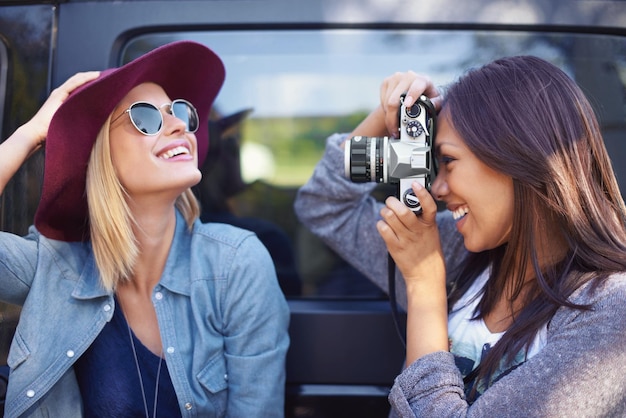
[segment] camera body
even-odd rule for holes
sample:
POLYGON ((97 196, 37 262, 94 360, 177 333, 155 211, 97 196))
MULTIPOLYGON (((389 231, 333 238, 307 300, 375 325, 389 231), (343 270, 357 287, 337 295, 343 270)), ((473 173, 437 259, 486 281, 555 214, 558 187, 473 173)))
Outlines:
POLYGON ((413 181, 417 181, 429 190, 432 182, 436 176, 436 168, 432 148, 434 143, 436 127, 436 113, 433 103, 423 94, 410 108, 404 105, 405 94, 400 97, 399 122, 399 139, 387 137, 371 137, 357 136, 353 137, 346 143, 345 152, 345 175, 354 182, 398 183, 399 187, 398 198, 409 208, 417 214, 421 213, 421 204, 412 191, 411 185, 413 181))

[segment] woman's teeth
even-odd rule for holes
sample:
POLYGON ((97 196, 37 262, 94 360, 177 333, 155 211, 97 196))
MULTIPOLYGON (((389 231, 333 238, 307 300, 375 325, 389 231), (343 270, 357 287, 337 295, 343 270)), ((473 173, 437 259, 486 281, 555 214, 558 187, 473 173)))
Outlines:
POLYGON ((465 216, 469 211, 470 210, 466 207, 461 207, 452 212, 454 220, 458 220, 465 216))
POLYGON ((185 154, 189 154, 189 150, 185 147, 181 146, 178 146, 160 155, 160 158, 167 159, 171 158, 177 155, 185 154))

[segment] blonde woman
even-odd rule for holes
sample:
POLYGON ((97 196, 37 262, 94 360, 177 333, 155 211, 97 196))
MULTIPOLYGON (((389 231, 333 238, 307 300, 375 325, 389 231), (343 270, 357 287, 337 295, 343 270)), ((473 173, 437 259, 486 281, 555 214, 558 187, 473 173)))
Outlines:
POLYGON ((33 226, 26 237, 0 233, 0 296, 6 301, 24 306, 7 361, 11 369, 5 409, 7 416, 106 417, 282 416, 289 313, 267 251, 252 233, 222 224, 200 224, 198 203, 189 189, 200 180, 199 164, 204 160, 209 145, 207 116, 225 75, 221 60, 209 49, 194 42, 183 41, 165 45, 117 69, 77 74, 53 92, 38 114, 0 145, 0 185, 2 189, 24 160, 39 147, 46 146, 43 192, 33 226))

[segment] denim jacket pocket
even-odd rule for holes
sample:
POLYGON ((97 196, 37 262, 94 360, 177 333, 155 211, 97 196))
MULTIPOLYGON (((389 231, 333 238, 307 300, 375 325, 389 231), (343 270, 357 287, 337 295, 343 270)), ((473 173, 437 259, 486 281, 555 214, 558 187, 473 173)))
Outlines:
POLYGON ((225 360, 223 353, 219 353, 197 374, 197 378, 200 383, 212 396, 208 396, 217 412, 217 416, 221 416, 225 414, 227 405, 228 393, 228 377, 225 360))
POLYGON ((7 359, 7 363, 11 370, 15 369, 27 359, 30 355, 30 351, 25 341, 22 337, 18 327, 16 331, 12 342, 10 348, 9 353, 7 359))

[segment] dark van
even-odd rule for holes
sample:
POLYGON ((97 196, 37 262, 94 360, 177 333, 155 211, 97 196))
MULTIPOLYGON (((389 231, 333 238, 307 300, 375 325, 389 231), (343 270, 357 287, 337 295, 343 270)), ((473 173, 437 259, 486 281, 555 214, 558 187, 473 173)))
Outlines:
MULTIPOLYGON (((293 211, 294 194, 310 175, 324 148, 326 137, 335 132, 348 132, 377 102, 376 87, 389 73, 411 69, 432 75, 437 85, 445 85, 465 69, 506 55, 533 54, 554 62, 577 80, 594 103, 620 183, 626 185, 626 49, 626 2, 617 0, 478 0, 472 1, 440 0, 436 2, 389 0, 174 0, 93 0, 31 1, 3 0, 0 5, 0 139, 4 139, 34 114, 53 88, 75 72, 117 66, 160 45, 183 38, 202 42, 221 55, 228 75, 211 116, 212 153, 221 152, 217 165, 204 175, 211 184, 205 191, 205 219, 232 222, 256 231, 268 247, 276 265, 279 280, 291 308, 291 345, 287 360, 286 417, 385 417, 389 411, 387 394, 404 361, 404 349, 392 317, 388 296, 366 279, 356 266, 349 265, 299 223, 293 211)), ((32 222, 42 186, 43 150, 29 160, 7 187, 0 201, 1 230, 24 234, 32 222)), ((0 364, 4 364, 19 315, 18 306, 0 304, 0 364)))

